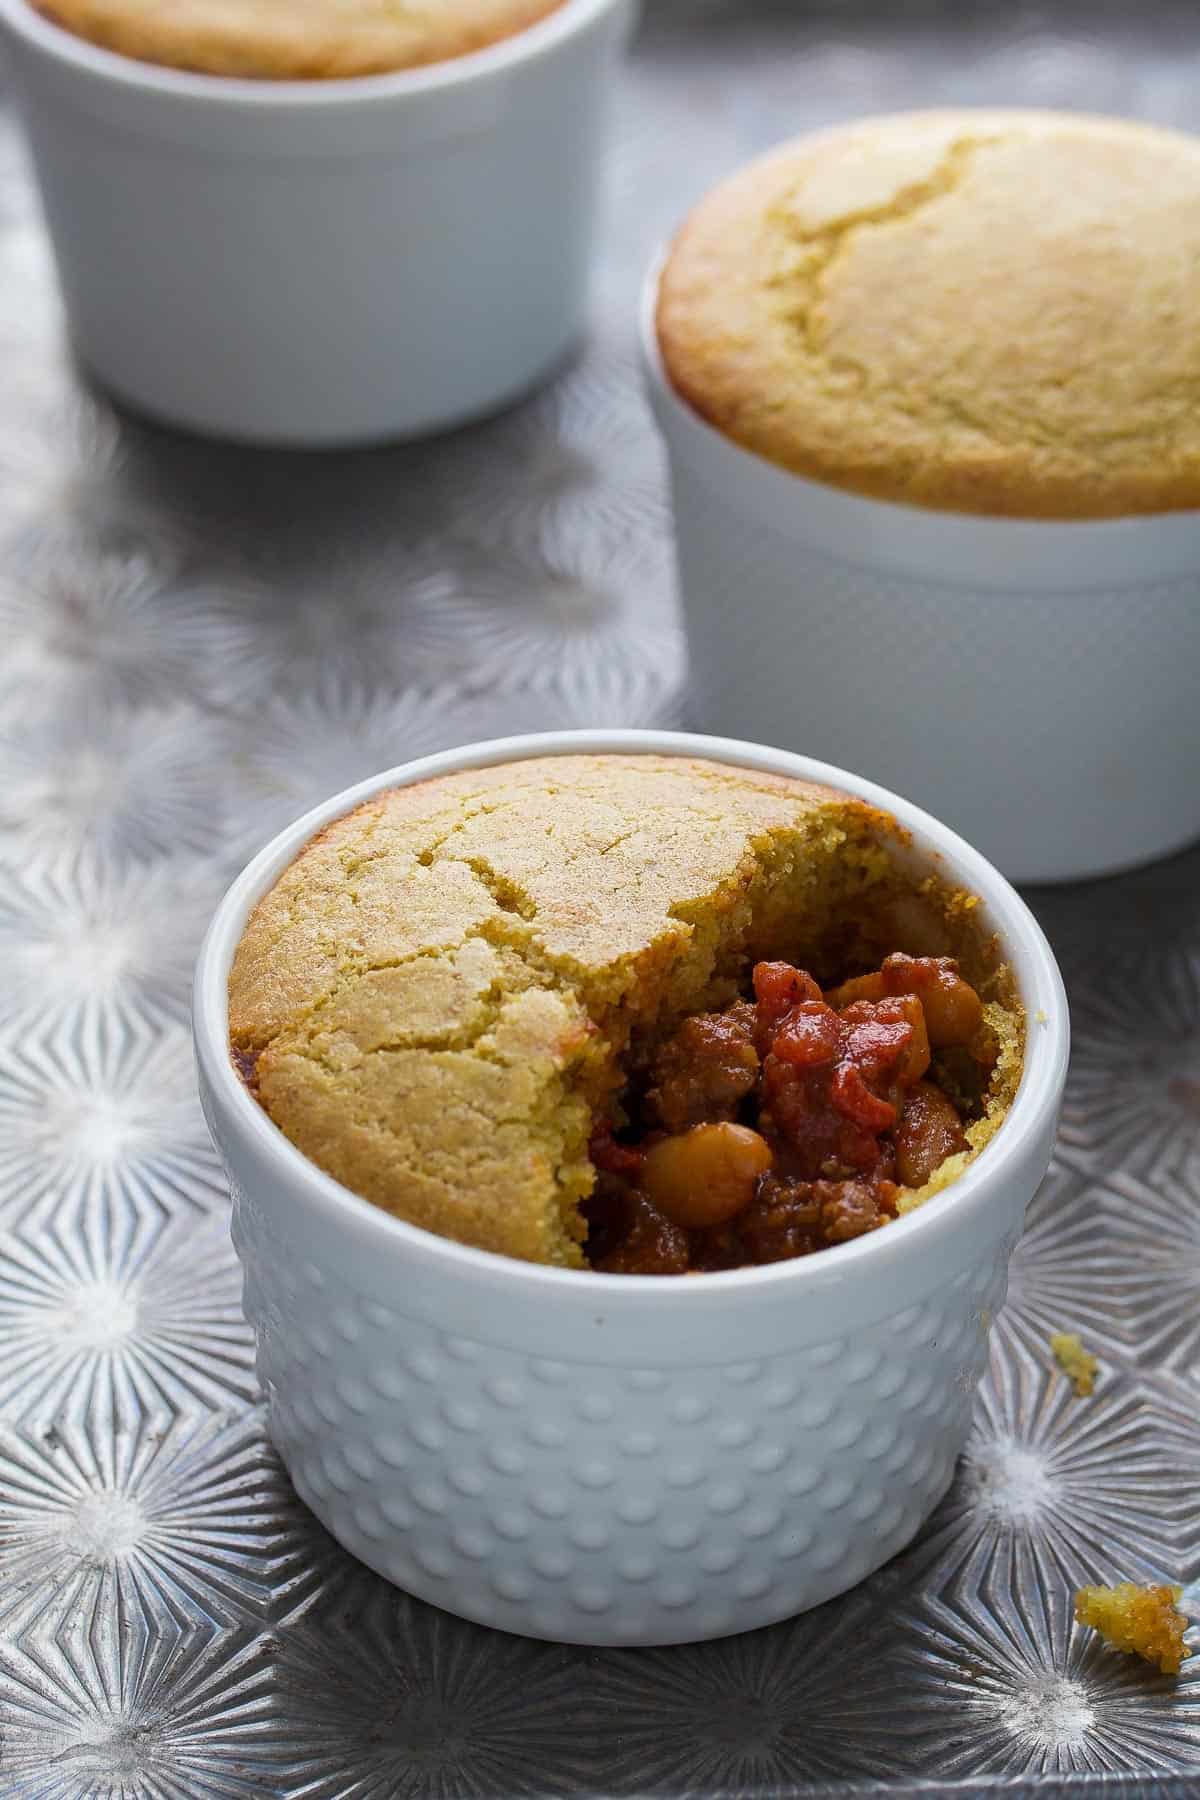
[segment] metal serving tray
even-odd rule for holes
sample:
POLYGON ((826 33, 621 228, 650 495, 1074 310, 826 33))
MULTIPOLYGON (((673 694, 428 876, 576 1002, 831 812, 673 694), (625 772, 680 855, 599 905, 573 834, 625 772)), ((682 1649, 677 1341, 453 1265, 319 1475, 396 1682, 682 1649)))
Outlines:
POLYGON ((341 1553, 298 1505, 265 1436, 222 1181, 195 1098, 186 1014, 190 966, 208 910, 250 850, 310 803, 382 766, 469 738, 553 725, 673 723, 686 702, 661 459, 637 387, 634 301, 645 260, 690 199, 752 151, 808 125, 905 104, 1024 101, 1200 123, 1200 32, 1189 4, 1055 6, 753 4, 653 3, 623 91, 592 342, 554 387, 497 422, 420 447, 335 459, 250 454, 191 442, 121 419, 70 367, 43 232, 11 113, 0 116, 0 1794, 9 1797, 400 1796, 937 1792, 1175 1797, 1200 1793, 1200 1655, 1176 1683, 1111 1653, 1070 1623, 1076 1581, 1115 1574, 1194 1581, 1200 1563, 1200 854, 1115 882, 1034 895, 1071 984, 1077 1044, 1058 1161, 1033 1210, 958 1484, 914 1549, 846 1599, 770 1631, 695 1649, 597 1654, 522 1641, 462 1624, 396 1592, 341 1553), (1081 1402, 1048 1362, 1047 1335, 1080 1328, 1104 1364, 1095 1397, 1081 1402))

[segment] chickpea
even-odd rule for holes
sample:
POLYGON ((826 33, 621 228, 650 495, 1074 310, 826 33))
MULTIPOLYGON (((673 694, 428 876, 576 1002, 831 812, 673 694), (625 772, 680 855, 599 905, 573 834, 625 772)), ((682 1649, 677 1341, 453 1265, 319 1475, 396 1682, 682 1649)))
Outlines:
POLYGON ((849 979, 825 994, 826 1005, 840 1012, 846 1007, 858 1001, 876 1002, 883 998, 887 991, 882 973, 878 971, 869 974, 849 979))
POLYGON ((934 1085, 922 1081, 917 1083, 906 1101, 895 1135, 896 1169, 900 1183, 909 1188, 921 1188, 947 1158, 968 1147, 959 1115, 948 1097, 934 1085))
POLYGON ((968 1045, 982 1024, 983 1011, 982 1002, 974 989, 955 974, 948 973, 921 996, 931 1045, 937 1048, 968 1045))
POLYGON ((885 959, 882 972, 886 991, 892 994, 916 994, 924 1010, 929 1042, 936 1049, 970 1044, 982 1022, 983 1008, 979 995, 960 975, 950 958, 914 959, 898 953, 885 959))
POLYGON ((677 1225, 693 1230, 725 1224, 753 1202, 759 1178, 772 1167, 772 1153, 765 1139, 752 1129, 728 1122, 701 1124, 683 1133, 660 1140, 647 1151, 640 1183, 643 1193, 659 1211, 677 1225))
POLYGON ((927 1071, 931 1060, 930 1042, 923 1001, 914 995, 904 995, 898 997, 913 1033, 912 1039, 903 1052, 896 1066, 896 1075, 902 1086, 909 1087, 918 1082, 927 1071))

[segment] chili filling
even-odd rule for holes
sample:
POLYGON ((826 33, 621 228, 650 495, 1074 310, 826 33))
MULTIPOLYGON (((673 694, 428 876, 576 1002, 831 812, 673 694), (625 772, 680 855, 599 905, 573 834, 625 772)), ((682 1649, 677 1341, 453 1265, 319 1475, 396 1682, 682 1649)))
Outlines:
POLYGON ((964 1130, 991 1063, 981 1000, 951 959, 894 954, 876 970, 824 991, 808 973, 785 962, 761 962, 753 969, 753 997, 736 1000, 722 1011, 691 1015, 657 1048, 624 1099, 630 1124, 616 1132, 611 1121, 598 1125, 589 1150, 597 1172, 596 1189, 586 1204, 588 1260, 600 1271, 629 1274, 680 1274, 760 1264, 806 1255, 877 1229, 895 1217, 901 1188, 921 1188, 948 1157, 968 1148, 964 1130))

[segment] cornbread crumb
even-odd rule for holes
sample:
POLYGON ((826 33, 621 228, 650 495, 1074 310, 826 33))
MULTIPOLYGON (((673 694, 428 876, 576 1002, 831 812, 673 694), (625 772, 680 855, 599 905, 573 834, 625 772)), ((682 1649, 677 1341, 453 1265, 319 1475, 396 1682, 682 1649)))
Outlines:
POLYGON ((1190 1653, 1183 1640, 1190 1620, 1178 1609, 1183 1590, 1179 1586, 1157 1585, 1138 1586, 1128 1581, 1111 1587, 1089 1586, 1078 1590, 1075 1599, 1075 1617, 1078 1623, 1096 1630, 1115 1650, 1137 1655, 1167 1674, 1178 1675, 1183 1661, 1190 1653))
POLYGON ((1020 1078, 1024 1014, 996 945, 955 891, 901 872, 904 835, 889 815, 827 787, 684 757, 567 755, 467 771, 379 794, 317 835, 258 905, 239 943, 229 981, 231 1055, 253 1093, 281 1130, 322 1169, 383 1209, 445 1237, 526 1260, 581 1267, 585 1223, 580 1207, 596 1183, 589 1145, 596 1119, 611 1114, 626 1080, 625 1057, 637 1063, 687 1014, 729 1003, 752 961, 783 954, 875 966, 879 945, 955 955, 985 1001, 984 1026, 996 1054, 982 1112, 966 1130, 970 1150, 950 1158, 913 1205, 961 1170, 1003 1120, 1020 1078))
POLYGON ((205 74, 267 80, 356 78, 453 59, 519 33, 557 9, 564 0, 444 0, 436 7, 396 0, 260 0, 32 0, 40 12, 76 35, 132 59, 205 74))
POLYGON ((1086 1397, 1092 1394, 1099 1367, 1098 1359, 1085 1349, 1077 1334, 1059 1333, 1051 1336, 1049 1341, 1051 1351, 1060 1369, 1071 1381, 1077 1396, 1086 1397))
POLYGON ((862 120, 792 142, 748 166, 708 194, 685 223, 669 256, 660 287, 658 334, 668 377, 685 401, 737 444, 802 476, 889 501, 978 514, 1074 519, 1197 508, 1200 494, 1200 139, 1127 121, 1034 111, 965 109, 862 120))

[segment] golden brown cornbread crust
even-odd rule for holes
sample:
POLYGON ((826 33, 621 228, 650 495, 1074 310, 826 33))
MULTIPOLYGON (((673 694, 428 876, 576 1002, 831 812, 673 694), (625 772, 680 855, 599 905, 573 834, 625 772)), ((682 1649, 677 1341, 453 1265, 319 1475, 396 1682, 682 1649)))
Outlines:
POLYGON ((684 400, 737 443, 799 474, 884 500, 984 514, 1082 520, 1200 506, 1200 139, 1124 121, 1036 112, 967 110, 922 113, 871 120, 797 140, 740 171, 701 202, 678 236, 662 277, 658 334, 669 378, 684 400))
POLYGON ((66 29, 102 47, 139 60, 200 73, 258 79, 326 79, 359 77, 421 66, 462 56, 521 32, 559 8, 565 0, 431 0, 407 5, 404 0, 235 0, 31 0, 38 10, 66 29))
POLYGON ((386 1210, 447 1237, 529 1260, 578 1266, 583 1225, 577 1208, 595 1179, 587 1148, 597 1108, 609 1105, 623 1080, 620 1056, 688 1012, 729 996, 749 956, 847 943, 844 920, 873 896, 893 910, 876 924, 883 941, 932 933, 937 948, 961 950, 992 1003, 1003 1060, 988 1117, 973 1125, 972 1154, 999 1125, 1021 1073, 1020 1010, 1007 975, 972 920, 970 898, 899 880, 889 858, 902 839, 894 822, 861 802, 803 782, 685 758, 570 755, 466 772, 379 794, 311 842, 254 911, 237 952, 229 983, 231 1046, 261 1104, 285 1133, 322 1168, 386 1210))

